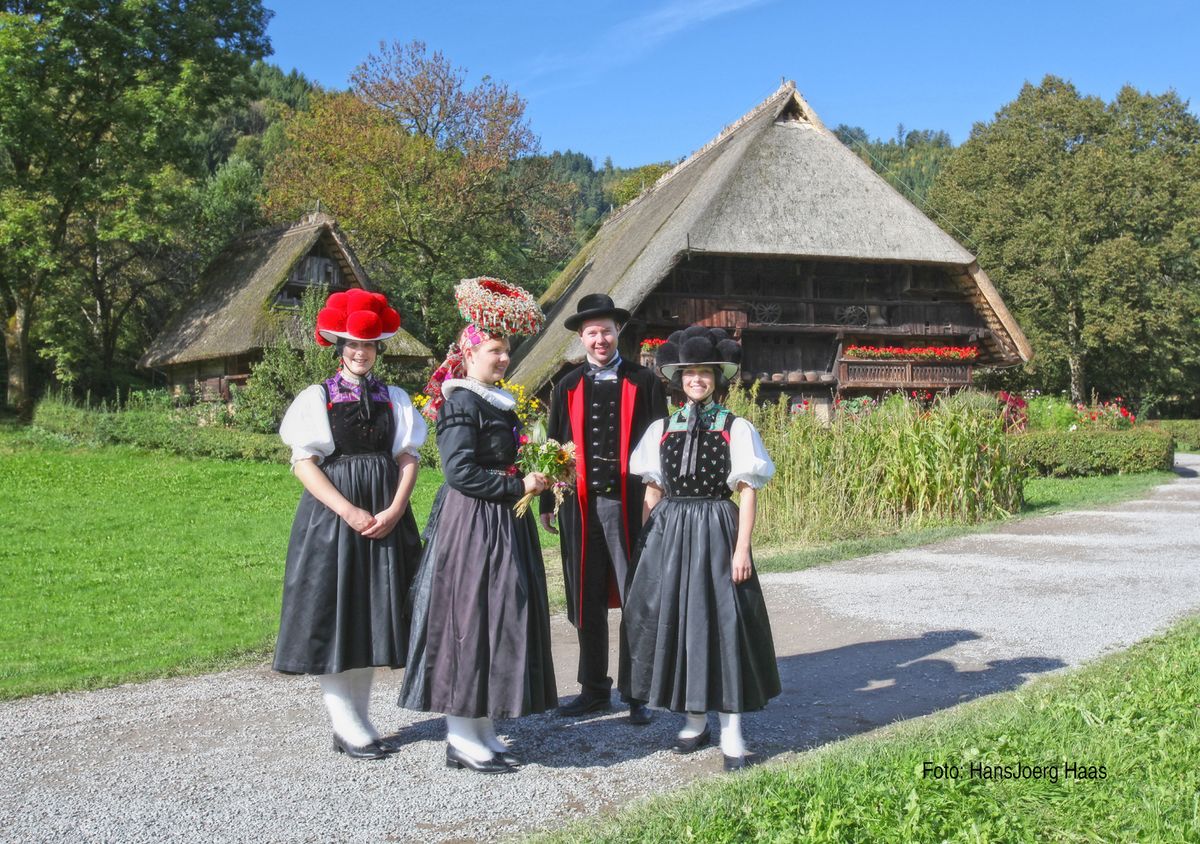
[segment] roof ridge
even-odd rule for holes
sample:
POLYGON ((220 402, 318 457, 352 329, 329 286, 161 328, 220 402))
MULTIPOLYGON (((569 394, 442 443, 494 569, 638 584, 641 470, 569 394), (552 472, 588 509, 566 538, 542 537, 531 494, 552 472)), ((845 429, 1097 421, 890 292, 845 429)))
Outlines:
POLYGON ((759 115, 785 91, 794 94, 797 90, 794 80, 785 80, 774 92, 734 122, 725 126, 716 136, 686 157, 671 169, 662 175, 646 190, 617 210, 604 224, 605 226, 619 219, 644 199, 652 194, 676 175, 750 121, 759 115))

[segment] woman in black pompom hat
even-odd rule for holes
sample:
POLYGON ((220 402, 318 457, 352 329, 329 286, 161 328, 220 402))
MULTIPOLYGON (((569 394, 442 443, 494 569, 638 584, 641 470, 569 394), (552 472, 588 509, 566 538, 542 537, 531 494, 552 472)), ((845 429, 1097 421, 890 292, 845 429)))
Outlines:
POLYGON ((738 770, 751 764, 741 735, 740 714, 761 708, 781 690, 768 617, 751 556, 751 536, 755 519, 756 491, 772 477, 775 469, 754 426, 714 401, 714 392, 732 379, 739 368, 742 348, 721 329, 694 326, 673 334, 655 355, 661 373, 687 395, 687 404, 668 419, 651 424, 630 460, 630 472, 645 479, 648 516, 635 553, 637 563, 623 616, 632 661, 626 696, 647 701, 650 706, 688 714, 673 749, 687 754, 710 743, 706 712, 717 710, 721 727, 720 742, 726 770, 738 770), (732 491, 740 492, 740 508, 729 499, 732 491))

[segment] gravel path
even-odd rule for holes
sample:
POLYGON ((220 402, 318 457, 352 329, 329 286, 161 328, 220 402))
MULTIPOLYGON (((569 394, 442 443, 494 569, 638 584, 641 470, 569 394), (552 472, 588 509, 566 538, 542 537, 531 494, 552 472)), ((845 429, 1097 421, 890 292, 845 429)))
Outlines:
MULTIPOLYGON (((559 825, 720 772, 721 756, 715 748, 680 759, 667 752, 678 717, 660 714, 649 727, 631 727, 621 712, 577 722, 546 715, 500 723, 528 763, 520 773, 487 778, 443 768, 443 721, 393 708, 401 674, 379 673, 375 722, 411 740, 408 748, 383 762, 356 762, 334 755, 314 680, 277 676, 264 667, 0 703, 0 841, 461 841, 502 838, 559 825)), ((929 713, 971 698, 1017 686, 1036 674, 1074 665, 1135 642, 1200 607, 1200 456, 1179 456, 1180 479, 1138 500, 1107 508, 1024 520, 988 533, 793 573, 764 576, 785 692, 763 712, 746 716, 745 732, 754 749, 773 760, 896 720, 929 713)), ((560 616, 553 625, 561 695, 574 694, 575 635, 560 616)))

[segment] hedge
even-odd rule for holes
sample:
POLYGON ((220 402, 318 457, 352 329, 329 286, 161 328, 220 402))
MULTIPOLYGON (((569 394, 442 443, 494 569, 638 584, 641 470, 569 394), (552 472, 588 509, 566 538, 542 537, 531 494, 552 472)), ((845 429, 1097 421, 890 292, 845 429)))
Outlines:
POLYGON ((240 459, 286 463, 291 453, 276 436, 220 426, 201 427, 168 412, 149 410, 125 410, 116 412, 82 408, 54 398, 39 402, 32 422, 38 427, 64 435, 76 441, 99 444, 125 444, 155 451, 164 451, 190 457, 207 457, 223 459, 240 459))
POLYGON ((1066 431, 1031 432, 1012 436, 1009 448, 1037 475, 1052 477, 1063 477, 1136 473, 1171 469, 1174 462, 1174 438, 1167 432, 1144 426, 1128 430, 1066 431))
POLYGON ((1177 449, 1181 451, 1194 452, 1200 452, 1200 420, 1157 420, 1149 424, 1153 427, 1169 432, 1175 437, 1177 449))
MULTIPOLYGON (((33 425, 63 435, 78 442, 97 444, 126 444, 153 451, 163 451, 189 457, 204 457, 287 463, 290 458, 290 449, 283 445, 277 434, 268 434, 215 424, 206 426, 198 425, 195 417, 184 412, 159 409, 129 409, 117 411, 84 408, 53 396, 40 402, 35 409, 33 425)), ((433 425, 429 423, 429 436, 420 452, 421 466, 440 467, 433 425)))

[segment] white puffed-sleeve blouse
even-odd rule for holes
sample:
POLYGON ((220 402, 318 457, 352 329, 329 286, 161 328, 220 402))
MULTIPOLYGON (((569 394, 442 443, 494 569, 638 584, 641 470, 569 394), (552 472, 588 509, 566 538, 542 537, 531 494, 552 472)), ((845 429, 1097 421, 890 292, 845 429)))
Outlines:
MULTIPOLYGON (((292 449, 291 463, 316 456, 318 464, 334 452, 335 446, 329 423, 324 388, 317 383, 306 388, 293 400, 280 426, 281 440, 292 449)), ((416 457, 427 436, 427 426, 423 417, 413 404, 405 391, 399 387, 389 386, 388 391, 395 423, 392 451, 394 458, 406 453, 416 457)))
MULTIPOLYGON (((731 490, 736 490, 739 483, 744 483, 756 489, 765 485, 775 473, 775 466, 766 451, 761 438, 754 426, 739 416, 733 422, 730 429, 730 472, 727 478, 727 483, 731 490)), ((651 424, 644 434, 630 458, 629 472, 661 487, 663 482, 660 454, 660 447, 666 420, 658 420, 651 424)))

